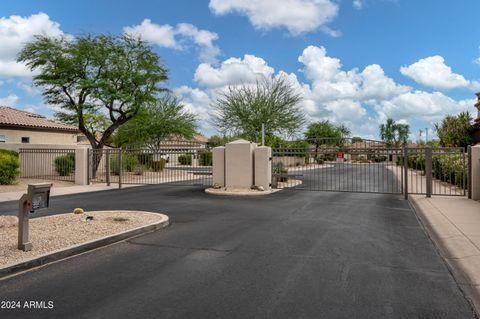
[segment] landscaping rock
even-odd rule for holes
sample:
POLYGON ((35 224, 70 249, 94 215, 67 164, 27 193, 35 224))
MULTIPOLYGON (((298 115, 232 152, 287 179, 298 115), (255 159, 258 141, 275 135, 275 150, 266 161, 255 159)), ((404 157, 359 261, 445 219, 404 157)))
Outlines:
POLYGON ((18 217, 16 216, 0 216, 0 229, 2 228, 17 227, 18 223, 18 217))

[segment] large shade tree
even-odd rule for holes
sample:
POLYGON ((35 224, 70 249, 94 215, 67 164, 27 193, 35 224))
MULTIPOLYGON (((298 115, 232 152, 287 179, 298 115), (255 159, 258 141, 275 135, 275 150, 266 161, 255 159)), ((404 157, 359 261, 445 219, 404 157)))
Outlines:
POLYGON ((471 144, 473 140, 471 135, 472 121, 473 119, 469 112, 463 112, 455 116, 449 115, 444 118, 441 123, 436 123, 434 126, 438 137, 442 146, 465 147, 471 144))
POLYGON ((158 99, 157 101, 141 108, 137 116, 127 123, 119 128, 114 138, 115 143, 119 146, 142 147, 146 147, 153 151, 158 151, 166 139, 177 138, 192 138, 196 132, 196 118, 193 114, 186 111, 184 105, 174 96, 167 94, 158 99))
POLYGON ((221 93, 214 104, 215 113, 213 121, 217 128, 224 134, 238 135, 253 141, 259 142, 261 136, 262 124, 264 124, 265 133, 267 136, 280 135, 293 135, 305 124, 305 117, 299 106, 299 104, 302 98, 300 93, 296 91, 285 77, 278 77, 272 80, 265 80, 252 85, 230 86, 225 92, 221 93))
POLYGON ((324 145, 339 146, 345 144, 345 138, 349 136, 351 133, 350 129, 344 125, 335 125, 328 120, 313 122, 308 125, 307 130, 304 134, 309 143, 315 145, 315 151, 316 157, 318 154, 318 150, 320 145, 324 145))
MULTIPOLYGON (((38 36, 34 41, 27 43, 20 53, 17 60, 26 64, 34 72, 33 85, 43 88, 43 95, 46 103, 60 109, 55 115, 62 121, 78 125, 79 130, 86 136, 94 150, 102 149, 107 141, 117 128, 135 117, 141 107, 155 102, 157 93, 163 91, 160 84, 167 79, 167 71, 161 64, 159 56, 142 40, 127 36, 94 35, 88 34, 74 38, 38 36)), ((93 164, 94 173, 100 159, 97 155, 93 164)))
POLYGON ((390 118, 388 118, 385 123, 381 124, 379 127, 380 133, 380 137, 388 146, 392 146, 397 147, 401 144, 406 145, 408 140, 408 137, 410 132, 410 128, 408 124, 399 123, 390 118))

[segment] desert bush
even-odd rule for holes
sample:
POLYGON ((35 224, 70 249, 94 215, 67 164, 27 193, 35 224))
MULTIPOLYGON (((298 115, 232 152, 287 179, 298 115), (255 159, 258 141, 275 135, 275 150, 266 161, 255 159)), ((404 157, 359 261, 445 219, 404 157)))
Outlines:
MULTIPOLYGON (((464 163, 463 154, 457 154, 447 155, 444 154, 440 155, 432 155, 432 174, 434 178, 449 183, 458 187, 462 187, 466 186, 467 167, 464 163)), ((408 156, 408 167, 412 169, 419 170, 425 175, 425 158, 423 154, 417 154, 408 156)), ((403 165, 404 161, 404 157, 399 156, 397 159, 397 165, 403 165)))
POLYGON ((0 152, 0 185, 9 185, 15 183, 16 179, 20 174, 20 170, 19 169, 20 165, 18 155, 18 153, 14 154, 9 152, 0 152))
POLYGON ((124 169, 129 172, 133 172, 135 169, 139 164, 139 160, 138 160, 137 156, 129 154, 124 154, 126 155, 122 155, 122 159, 123 169, 124 169))
POLYGON ((211 151, 206 151, 200 151, 199 154, 199 165, 202 166, 212 166, 212 161, 213 155, 211 151))
POLYGON ((75 168, 75 153, 68 153, 68 154, 56 157, 54 160, 54 164, 56 172, 61 176, 67 176, 71 175, 75 168))
POLYGON ((0 154, 4 154, 11 155, 17 158, 19 158, 19 156, 18 152, 12 150, 0 149, 0 154))
MULTIPOLYGON (((288 171, 286 167, 285 169, 283 162, 278 162, 272 165, 272 173, 275 174, 286 174, 288 171)), ((284 176, 279 176, 281 177, 277 177, 277 181, 280 182, 284 182, 288 180, 288 177, 284 176)))
POLYGON ((153 161, 151 164, 151 169, 155 172, 159 172, 163 171, 166 165, 166 160, 164 159, 159 160, 161 161, 153 161))
MULTIPOLYGON (((138 159, 137 156, 129 154, 122 154, 122 170, 124 170, 130 172, 134 172, 135 168, 140 164, 138 159)), ((110 167, 111 173, 115 175, 119 175, 120 171, 120 163, 119 156, 120 155, 116 154, 112 156, 111 155, 110 163, 110 167)))
POLYGON ((367 158, 373 162, 379 163, 381 162, 385 162, 387 160, 387 156, 379 155, 369 155, 367 158))
POLYGON ((179 164, 180 163, 182 165, 191 165, 192 163, 192 155, 190 154, 183 154, 178 157, 179 164))

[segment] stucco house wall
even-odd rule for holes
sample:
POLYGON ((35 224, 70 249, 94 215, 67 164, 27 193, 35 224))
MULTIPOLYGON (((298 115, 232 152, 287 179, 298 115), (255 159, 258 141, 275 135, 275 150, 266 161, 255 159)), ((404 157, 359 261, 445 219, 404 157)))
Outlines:
POLYGON ((22 137, 29 137, 29 143, 24 143, 25 147, 27 147, 31 144, 42 144, 65 145, 72 145, 77 143, 77 136, 78 134, 70 132, 54 132, 34 130, 18 129, 8 129, 0 127, 0 136, 5 136, 5 144, 13 144, 22 143, 22 137))

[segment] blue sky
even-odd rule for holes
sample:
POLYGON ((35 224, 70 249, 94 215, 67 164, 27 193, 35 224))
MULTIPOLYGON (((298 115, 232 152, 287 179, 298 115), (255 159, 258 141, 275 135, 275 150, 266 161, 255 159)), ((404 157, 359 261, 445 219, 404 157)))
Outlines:
POLYGON ((150 42, 168 69, 170 80, 165 85, 182 98, 188 109, 198 115, 202 132, 208 136, 217 132, 208 122, 212 112, 210 106, 219 92, 229 85, 254 82, 259 79, 286 75, 303 97, 302 107, 309 121, 328 119, 349 126, 355 135, 378 138, 378 125, 388 117, 411 124, 412 140, 417 139, 419 129, 430 128, 446 114, 455 114, 467 110, 476 115, 474 93, 480 90, 480 43, 477 13, 480 9, 479 1, 383 0, 197 0, 158 1, 150 0, 122 1, 91 0, 75 1, 2 0, 0 4, 0 103, 52 116, 52 107, 44 104, 39 90, 31 86, 31 74, 13 60, 23 44, 38 33, 56 36, 63 34, 77 35, 83 33, 135 34, 150 42))

